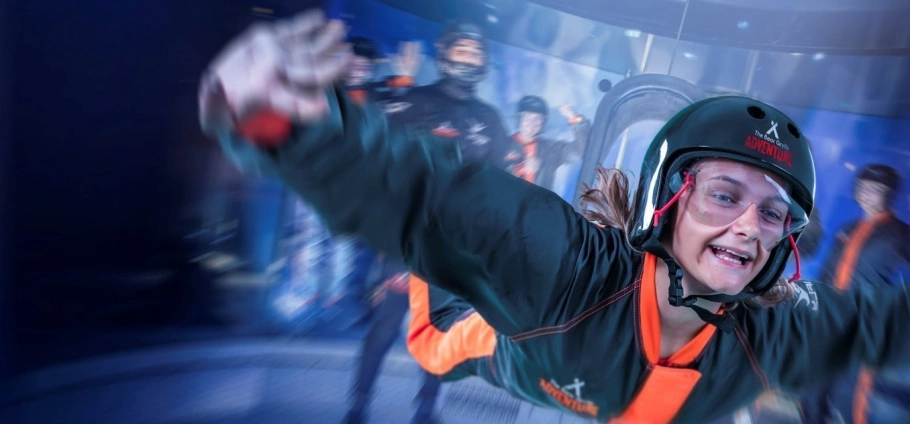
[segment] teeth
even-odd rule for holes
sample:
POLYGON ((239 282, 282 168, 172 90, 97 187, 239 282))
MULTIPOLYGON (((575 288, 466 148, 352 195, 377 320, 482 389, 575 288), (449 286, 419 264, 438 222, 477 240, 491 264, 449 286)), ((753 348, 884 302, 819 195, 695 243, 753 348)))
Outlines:
POLYGON ((716 256, 720 259, 731 263, 738 264, 742 265, 742 262, 743 261, 732 258, 725 256, 716 256))
POLYGON ((715 250, 722 251, 726 252, 734 256, 739 258, 742 262, 749 260, 749 257, 737 253, 729 249, 724 248, 722 247, 712 246, 715 250))

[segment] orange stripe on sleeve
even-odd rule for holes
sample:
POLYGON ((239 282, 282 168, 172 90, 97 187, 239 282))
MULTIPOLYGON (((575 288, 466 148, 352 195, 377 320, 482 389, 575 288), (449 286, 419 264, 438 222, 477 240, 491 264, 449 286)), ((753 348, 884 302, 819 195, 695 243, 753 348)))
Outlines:
POLYGON ((873 376, 870 370, 864 368, 860 370, 857 383, 854 394, 853 405, 853 424, 866 424, 869 407, 868 400, 872 390, 873 384, 873 376))
POLYGON ((468 360, 491 356, 496 348, 495 331, 476 311, 464 319, 455 323, 449 330, 444 332, 433 326, 430 320, 429 287, 427 283, 412 275, 409 284, 410 309, 412 317, 408 330, 407 347, 413 357, 428 373, 442 375, 452 371, 455 367, 468 360))
POLYGON ((837 289, 842 291, 849 288, 858 259, 863 247, 875 228, 879 225, 890 220, 891 214, 882 214, 871 219, 862 221, 852 233, 836 270, 834 285, 837 289))

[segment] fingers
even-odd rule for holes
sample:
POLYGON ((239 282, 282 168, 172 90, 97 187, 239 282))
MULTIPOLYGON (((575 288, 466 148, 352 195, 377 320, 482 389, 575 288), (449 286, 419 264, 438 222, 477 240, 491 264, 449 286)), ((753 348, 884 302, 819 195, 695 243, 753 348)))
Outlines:
POLYGON ((421 54, 421 50, 422 46, 420 42, 406 42, 406 51, 409 56, 413 57, 417 57, 421 54))
POLYGON ((285 74, 290 84, 300 89, 306 89, 316 87, 324 87, 336 81, 343 76, 352 61, 353 57, 349 46, 343 44, 338 46, 332 51, 318 57, 314 57, 312 63, 292 63, 287 65, 285 69, 285 74))
POLYGON ((560 113, 568 119, 571 119, 575 117, 575 113, 573 109, 570 105, 566 104, 562 104, 558 109, 560 113))
POLYGON ((325 93, 320 91, 314 98, 307 100, 299 100, 296 104, 296 110, 294 116, 297 121, 305 124, 320 121, 328 114, 328 105, 325 93))
POLYGON ((317 30, 325 25, 325 17, 322 11, 318 9, 306 11, 288 20, 282 22, 275 25, 275 30, 281 42, 291 44, 298 42, 307 42, 317 30))
POLYGON ((315 62, 319 62, 322 57, 333 53, 343 45, 347 29, 343 23, 339 21, 332 21, 312 34, 308 39, 295 39, 291 42, 285 45, 290 61, 299 66, 304 66, 315 62))
POLYGON ((328 111, 328 107, 326 95, 323 90, 313 90, 306 92, 302 92, 284 84, 280 84, 270 88, 262 102, 268 105, 270 108, 280 112, 298 122, 303 123, 309 123, 317 121, 323 118, 328 111))
POLYGON ((327 23, 322 12, 318 10, 311 10, 285 21, 274 24, 260 24, 251 28, 224 48, 210 66, 211 71, 221 84, 226 101, 232 110, 239 115, 266 105, 300 122, 307 123, 322 119, 328 111, 328 103, 324 88, 339 78, 351 60, 349 49, 343 42, 345 26, 338 22, 327 23))
POLYGON ((344 43, 347 31, 346 25, 340 21, 330 21, 316 36, 312 41, 310 49, 312 55, 316 57, 330 53, 340 45, 344 43))
POLYGON ((411 42, 403 41, 399 43, 398 56, 403 57, 407 57, 411 55, 413 51, 413 47, 411 42))
POLYGON ((223 74, 230 73, 235 74, 253 66, 256 59, 255 53, 262 48, 263 42, 269 38, 270 31, 269 27, 262 25, 257 25, 242 35, 233 40, 223 49, 219 53, 211 63, 210 68, 216 73, 223 77, 223 74))
MULTIPOLYGON (((214 62, 219 63, 241 60, 257 60, 256 56, 265 51, 270 53, 280 47, 291 48, 298 46, 309 46, 313 41, 318 30, 326 26, 323 13, 319 10, 310 10, 291 19, 272 24, 259 23, 253 26, 243 34, 232 41, 222 51, 214 62)), ((335 35, 338 29, 333 29, 331 34, 335 35)))
POLYGON ((265 95, 264 103, 268 104, 270 108, 274 109, 283 113, 288 116, 293 117, 297 115, 298 103, 301 99, 301 96, 289 87, 282 85, 276 85, 269 90, 265 95))

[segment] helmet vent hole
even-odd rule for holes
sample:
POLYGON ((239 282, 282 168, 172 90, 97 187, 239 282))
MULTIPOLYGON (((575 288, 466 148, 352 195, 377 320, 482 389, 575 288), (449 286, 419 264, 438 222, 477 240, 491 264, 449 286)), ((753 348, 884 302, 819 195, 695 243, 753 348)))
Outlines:
POLYGON ((800 132, 796 126, 791 123, 788 123, 787 127, 789 132, 796 138, 799 139, 801 135, 800 136, 800 132))
POLYGON ((747 109, 748 113, 754 118, 759 119, 764 119, 766 115, 766 114, 760 107, 754 106, 749 106, 747 109))

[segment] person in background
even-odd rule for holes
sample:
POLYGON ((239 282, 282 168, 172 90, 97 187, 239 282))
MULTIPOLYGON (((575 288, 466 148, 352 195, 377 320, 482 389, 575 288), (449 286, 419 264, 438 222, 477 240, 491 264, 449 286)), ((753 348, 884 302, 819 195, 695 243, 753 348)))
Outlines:
POLYGON ((398 96, 406 93, 409 88, 413 87, 415 78, 423 59, 418 42, 401 42, 399 53, 391 55, 390 60, 394 75, 380 79, 375 78, 377 63, 383 60, 379 48, 373 40, 362 36, 352 36, 347 41, 351 46, 354 55, 350 68, 344 81, 344 85, 352 99, 361 104, 369 102, 377 103, 381 106, 398 96))
MULTIPOLYGON (((439 137, 455 141, 461 148, 462 154, 475 160, 487 161, 501 167, 507 166, 506 152, 509 143, 498 113, 494 108, 477 97, 477 87, 485 78, 489 61, 486 40, 478 26, 466 22, 452 22, 445 28, 436 43, 436 67, 442 77, 433 84, 410 89, 384 104, 384 111, 390 122, 415 130, 431 132, 439 137)), ((409 269, 399 261, 380 259, 383 281, 375 296, 377 303, 368 332, 363 341, 355 379, 351 392, 350 408, 345 418, 345 424, 357 424, 364 420, 382 362, 401 333, 402 323, 409 310, 409 269)), ((423 371, 423 383, 416 399, 418 405, 413 417, 412 423, 430 423, 436 420, 433 413, 441 382, 436 376, 423 371)), ((434 299, 451 305, 460 301, 442 290, 433 290, 434 299)))
MULTIPOLYGON (((824 263, 821 280, 831 284, 840 291, 858 290, 906 283, 906 274, 910 266, 910 226, 899 218, 894 204, 901 187, 902 176, 895 168, 882 164, 873 163, 861 168, 855 175, 852 191, 853 199, 864 212, 861 217, 846 224, 839 230, 824 263)), ((910 369, 878 374, 867 368, 862 368, 856 373, 844 378, 813 395, 804 397, 803 410, 807 422, 849 422, 858 423, 875 422, 910 422, 910 385, 906 382, 910 374, 910 369)))
POLYGON ((583 154, 590 132, 591 122, 583 116, 575 112, 570 105, 561 105, 559 111, 568 121, 575 135, 574 140, 568 141, 550 139, 540 136, 549 118, 549 108, 545 100, 537 96, 530 95, 522 98, 518 105, 518 130, 512 137, 514 145, 506 160, 518 162, 511 167, 511 172, 517 176, 553 191, 554 174, 559 167, 567 162, 579 160, 583 154))

